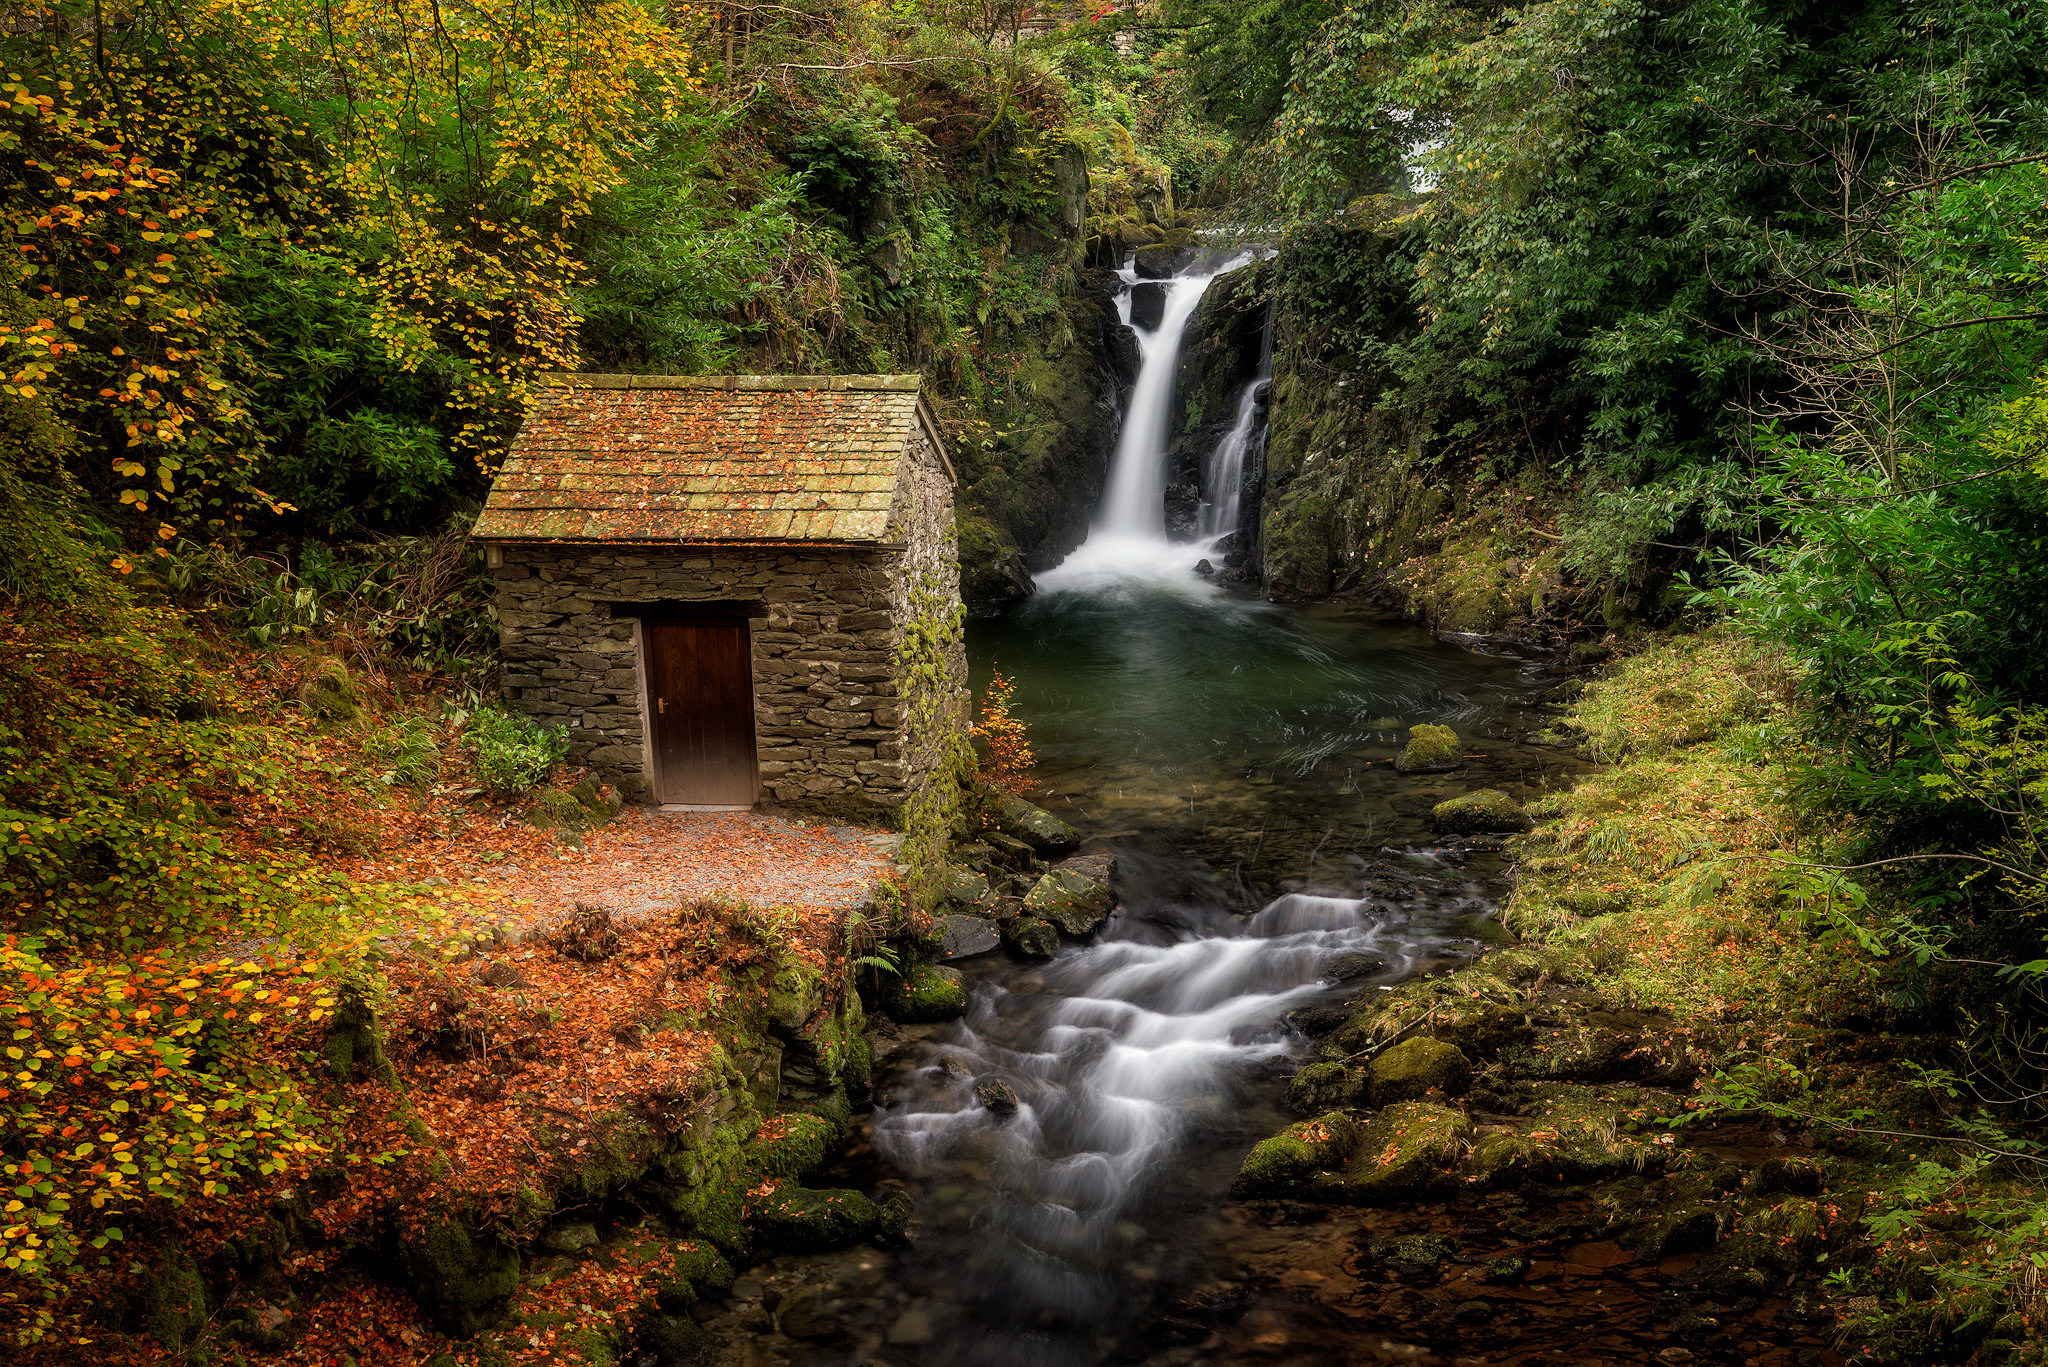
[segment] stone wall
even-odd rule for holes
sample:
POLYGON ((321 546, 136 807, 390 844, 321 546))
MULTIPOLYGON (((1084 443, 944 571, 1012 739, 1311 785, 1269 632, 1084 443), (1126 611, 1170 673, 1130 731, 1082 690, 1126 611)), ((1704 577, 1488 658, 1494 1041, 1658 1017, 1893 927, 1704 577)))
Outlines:
POLYGON ((591 765, 634 801, 655 799, 647 753, 637 604, 714 603, 742 608, 750 620, 755 692, 756 743, 764 798, 783 804, 827 803, 852 816, 865 804, 897 809, 947 750, 947 729, 966 725, 966 668, 957 620, 959 603, 951 486, 934 444, 919 426, 913 430, 906 471, 895 494, 886 544, 869 547, 658 547, 499 544, 503 563, 494 570, 500 623, 503 695, 507 706, 543 724, 569 728, 572 762, 591 765), (911 714, 902 695, 907 639, 941 621, 950 626, 937 676, 919 685, 934 693, 911 714))

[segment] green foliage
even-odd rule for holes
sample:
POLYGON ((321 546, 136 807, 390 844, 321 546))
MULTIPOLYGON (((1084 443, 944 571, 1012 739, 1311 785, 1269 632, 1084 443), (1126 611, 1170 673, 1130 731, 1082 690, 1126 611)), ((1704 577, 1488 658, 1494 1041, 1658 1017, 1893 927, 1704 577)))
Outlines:
POLYGON ((439 743, 432 726, 422 718, 410 718, 372 732, 363 742, 364 756, 382 769, 381 780, 387 785, 423 792, 438 775, 441 761, 439 743))
POLYGON ((569 740, 566 726, 543 727, 524 716, 486 706, 472 714, 465 736, 472 749, 472 767, 480 786, 501 797, 518 796, 544 783, 567 755, 569 740))

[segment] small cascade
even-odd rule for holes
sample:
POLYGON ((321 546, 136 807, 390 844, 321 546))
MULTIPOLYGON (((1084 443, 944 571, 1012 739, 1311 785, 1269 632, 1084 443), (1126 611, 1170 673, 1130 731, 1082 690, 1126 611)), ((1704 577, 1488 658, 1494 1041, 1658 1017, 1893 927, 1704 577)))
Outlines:
POLYGON ((1242 390, 1234 423, 1210 457, 1207 472, 1207 486, 1211 496, 1201 509, 1199 534, 1205 541, 1212 542, 1237 530, 1247 455, 1262 434, 1258 418, 1260 391, 1270 378, 1269 368, 1262 366, 1261 372, 1242 390))

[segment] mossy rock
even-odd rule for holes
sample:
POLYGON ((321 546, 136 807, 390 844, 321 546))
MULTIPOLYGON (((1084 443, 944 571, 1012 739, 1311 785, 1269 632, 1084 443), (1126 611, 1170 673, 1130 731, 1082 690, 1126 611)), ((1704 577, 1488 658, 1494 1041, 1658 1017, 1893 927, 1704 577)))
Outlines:
POLYGON ((467 1339, 495 1321, 504 1304, 518 1290, 520 1265, 517 1253, 489 1234, 473 1234, 460 1221, 446 1216, 429 1221, 402 1242, 399 1261, 416 1297, 450 1336, 467 1339))
POLYGON ((1070 935, 1080 936, 1092 932, 1116 909, 1117 901, 1114 892, 1104 883, 1076 872, 1054 868, 1039 879, 1023 900, 1023 914, 1051 922, 1070 935))
POLYGON ((1429 1025, 1431 1037, 1455 1046, 1469 1059, 1486 1059, 1504 1049, 1528 1039, 1532 1032, 1526 1011, 1507 1005, 1476 999, 1446 1002, 1439 1007, 1429 1025))
POLYGON ((528 824, 538 829, 568 832, 581 832, 591 830, 605 823, 612 816, 609 806, 597 798, 592 786, 592 802, 587 803, 572 792, 559 789, 547 789, 538 794, 530 804, 526 818, 528 824))
POLYGON ((1432 809, 1432 821, 1437 832, 1452 835, 1527 831, 1533 823, 1521 805, 1497 789, 1481 789, 1438 804, 1432 809))
POLYGON ((1290 1082, 1287 1097, 1288 1108, 1299 1113, 1315 1114, 1335 1109, 1352 1107, 1362 1104, 1367 1091, 1367 1077, 1363 1071, 1337 1062, 1318 1062, 1304 1066, 1290 1082))
POLYGON ((1395 762, 1396 770, 1405 773, 1422 773, 1445 772, 1463 767, 1462 745, 1455 731, 1445 726, 1425 724, 1411 728, 1408 741, 1395 762))
POLYGON ((1234 1190, 1241 1196, 1291 1197, 1309 1199, 1334 1197, 1343 1191, 1343 1179, 1338 1173, 1354 1151, 1359 1139, 1359 1127, 1346 1115, 1335 1111, 1298 1123, 1254 1147, 1241 1166, 1234 1190))
POLYGON ((1431 1096, 1450 1096, 1462 1090, 1470 1079, 1471 1063, 1455 1045, 1431 1038, 1418 1036, 1396 1044, 1377 1055, 1370 1064, 1370 1092, 1374 1105, 1382 1106, 1418 1100, 1431 1096))
POLYGON ((990 881, 983 875, 970 869, 948 867, 941 879, 941 896, 947 904, 965 909, 978 907, 989 897, 990 881))
POLYGON ((360 707, 353 681, 346 667, 340 660, 321 660, 313 672, 299 684, 296 698, 307 713, 323 721, 344 721, 353 719, 359 714, 360 707))
POLYGON ((173 1243, 143 1277, 136 1291, 135 1306, 140 1329, 169 1353, 181 1355, 187 1347, 197 1342, 206 1329, 208 1316, 205 1284, 197 1264, 183 1247, 173 1243))
POLYGON ((898 1021, 905 1023, 930 1023, 956 1018, 965 1011, 966 995, 963 975, 957 970, 920 963, 892 982, 883 1003, 883 1009, 898 1021))
POLYGON ((1072 827, 1050 813, 1014 795, 1005 795, 997 806, 998 827, 1001 832, 1028 845, 1040 855, 1069 852, 1079 844, 1079 837, 1072 827))
POLYGON ((798 1178, 820 1167, 843 1131, 840 1126, 818 1115, 801 1111, 770 1117, 745 1148, 746 1161, 752 1168, 766 1175, 781 1178, 798 1178))
POLYGON ((1451 1168, 1463 1156, 1472 1128, 1470 1120, 1456 1111, 1430 1103, 1406 1102, 1384 1107, 1360 1134, 1356 1153, 1345 1175, 1344 1190, 1347 1197, 1358 1204, 1391 1204, 1449 1186, 1451 1168))
POLYGON ((960 589, 962 601, 971 608, 999 608, 1025 600, 1034 594, 1036 585, 1020 551, 1007 535, 986 517, 962 514, 955 522, 960 562, 960 589))
POLYGON ((1708 1207, 1696 1204, 1683 1206, 1656 1219, 1636 1226, 1623 1234, 1620 1242, 1646 1260, 1654 1261, 1680 1253, 1710 1249, 1720 1236, 1720 1219, 1717 1213, 1708 1207))
POLYGON ((1671 1147, 1621 1132, 1622 1115, 1598 1088, 1540 1083, 1533 1088, 1533 1119, 1516 1134, 1486 1135, 1474 1148, 1467 1168, 1476 1179, 1493 1184, 1611 1177, 1664 1166, 1671 1147))
POLYGON ((681 1240, 671 1246, 668 1275, 656 1286, 656 1300, 661 1310, 669 1314, 683 1314, 699 1302, 722 1298, 734 1280, 734 1269, 712 1244, 699 1240, 681 1240))
POLYGON ((1050 922, 1039 918, 1020 915, 1002 923, 1002 941, 1004 946, 1020 956, 1034 958, 1047 958, 1057 953, 1061 946, 1059 929, 1050 922))
POLYGON ((1588 919, 1621 912, 1627 909, 1627 899, 1622 893, 1575 889, 1561 892, 1553 899, 1554 905, 1576 916, 1588 919))
POLYGON ((887 1219, 884 1209, 859 1191, 843 1189, 813 1190, 784 1182, 766 1195, 750 1196, 748 1220, 765 1243, 788 1252, 811 1252, 843 1247, 880 1230, 887 1219))

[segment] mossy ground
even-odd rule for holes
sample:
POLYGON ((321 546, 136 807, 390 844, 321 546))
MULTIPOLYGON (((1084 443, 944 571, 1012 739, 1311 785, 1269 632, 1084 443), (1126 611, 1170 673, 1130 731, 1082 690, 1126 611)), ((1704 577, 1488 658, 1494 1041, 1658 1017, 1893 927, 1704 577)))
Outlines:
MULTIPOLYGON (((1840 835, 1793 808, 1800 763, 1792 683, 1774 659, 1730 635, 1717 632, 1638 649, 1585 689, 1565 729, 1610 767, 1535 805, 1536 828, 1514 842, 1521 873, 1505 917, 1524 942, 1457 972, 1374 993, 1321 1046, 1321 1060, 1303 1073, 1304 1093, 1341 1090, 1349 1070, 1427 1037, 1457 1047, 1474 1065, 1468 1093, 1439 1099, 1475 1122, 1468 1137, 1447 1120, 1430 1163, 1412 1162, 1398 1139, 1418 1118, 1339 1109, 1364 1131, 1342 1200, 1412 1202, 1455 1190, 1569 1187, 1603 1203, 1606 1233, 1647 1259, 1702 1252, 1680 1291, 1692 1307, 1678 1328, 1709 1344, 1715 1307, 1774 1294, 1828 1319, 1838 1339, 1878 1360, 1903 1363, 2048 1361, 2031 1319, 2033 1258, 2048 1257, 2048 1196, 2030 1160, 1998 1155, 2022 1147, 1993 1129, 1964 1140, 1977 1102, 1921 1069, 1954 1065, 1920 1036, 1886 1034, 1885 966, 1810 899, 1784 860, 1840 835)), ((1329 1201, 1339 1165, 1281 1137, 1257 1148, 1259 1190, 1329 1201)))

